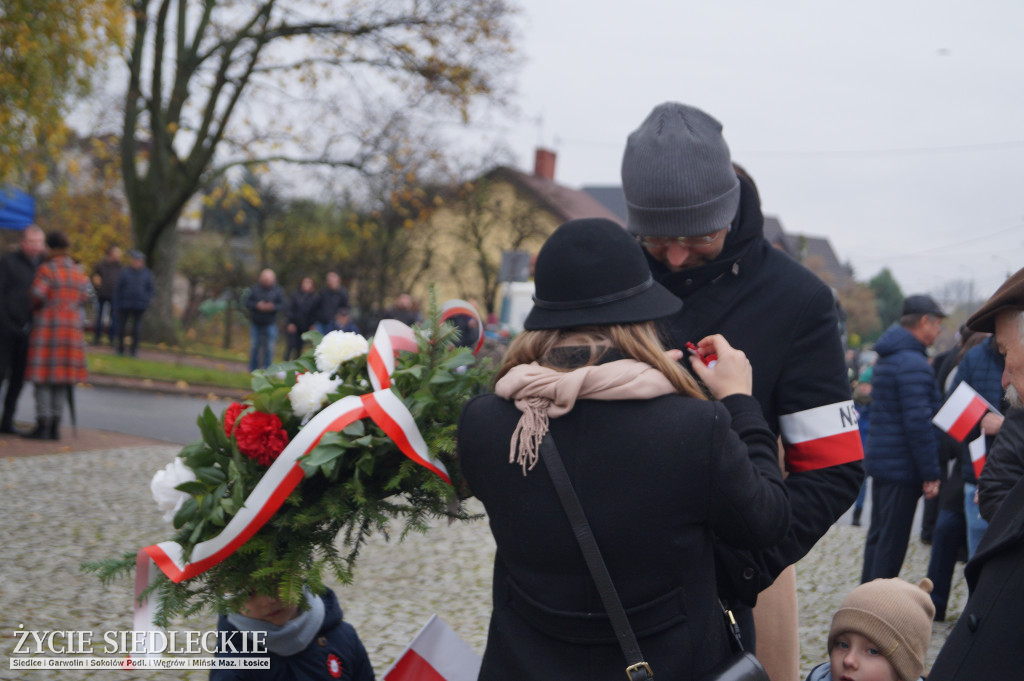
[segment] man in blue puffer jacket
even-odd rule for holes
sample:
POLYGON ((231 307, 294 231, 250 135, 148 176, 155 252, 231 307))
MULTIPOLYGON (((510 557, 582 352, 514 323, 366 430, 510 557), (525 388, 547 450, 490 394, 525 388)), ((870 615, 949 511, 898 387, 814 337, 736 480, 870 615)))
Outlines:
POLYGON ((939 485, 938 432, 930 422, 941 403, 933 369, 927 359, 927 348, 934 343, 941 331, 941 319, 946 316, 931 297, 915 294, 905 299, 901 319, 884 333, 875 346, 879 356, 872 376, 872 421, 865 454, 866 471, 872 478, 872 504, 871 521, 866 542, 861 582, 898 576, 905 556, 917 503, 923 491, 926 498, 937 496, 939 485))

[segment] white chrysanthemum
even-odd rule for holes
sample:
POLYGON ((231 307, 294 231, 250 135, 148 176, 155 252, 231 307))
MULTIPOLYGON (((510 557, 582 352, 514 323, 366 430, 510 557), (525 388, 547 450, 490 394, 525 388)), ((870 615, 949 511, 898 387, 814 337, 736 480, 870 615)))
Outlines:
POLYGON ((331 373, 336 371, 343 362, 368 353, 369 347, 367 340, 361 335, 354 332, 332 331, 325 335, 316 348, 314 355, 318 371, 331 373))
POLYGON ((197 480, 195 474, 184 462, 181 458, 177 457, 162 470, 156 472, 151 481, 151 492, 160 510, 164 512, 164 521, 172 522, 176 513, 188 498, 188 494, 174 488, 184 482, 197 480))
POLYGON ((288 394, 293 411, 296 415, 304 419, 317 413, 326 402, 328 394, 334 390, 341 383, 341 379, 331 379, 328 372, 314 372, 296 375, 296 383, 288 394))

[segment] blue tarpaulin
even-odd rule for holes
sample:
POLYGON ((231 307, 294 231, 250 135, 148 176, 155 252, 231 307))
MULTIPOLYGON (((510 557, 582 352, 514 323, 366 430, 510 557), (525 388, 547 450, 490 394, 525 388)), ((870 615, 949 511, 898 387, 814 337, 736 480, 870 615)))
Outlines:
POLYGON ((17 189, 7 187, 0 189, 0 228, 22 230, 33 222, 35 214, 35 203, 33 198, 24 192, 17 189))

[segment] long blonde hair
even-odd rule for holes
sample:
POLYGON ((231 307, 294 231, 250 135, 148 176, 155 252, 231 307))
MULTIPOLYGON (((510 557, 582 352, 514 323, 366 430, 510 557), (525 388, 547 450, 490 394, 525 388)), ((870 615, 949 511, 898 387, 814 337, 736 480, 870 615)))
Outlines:
POLYGON ((534 362, 560 370, 571 371, 552 362, 551 352, 556 348, 569 346, 589 348, 589 358, 585 365, 595 365, 607 349, 614 348, 627 357, 649 364, 665 375, 679 394, 707 400, 706 395, 694 378, 677 363, 668 358, 654 321, 637 323, 591 326, 563 329, 524 331, 514 339, 510 345, 496 376, 496 380, 501 378, 515 366, 534 362))

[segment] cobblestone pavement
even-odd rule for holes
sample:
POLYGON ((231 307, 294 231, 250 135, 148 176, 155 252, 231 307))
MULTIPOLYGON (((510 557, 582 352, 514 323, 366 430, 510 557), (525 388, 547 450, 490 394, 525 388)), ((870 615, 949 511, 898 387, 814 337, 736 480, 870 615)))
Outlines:
MULTIPOLYGON (((8 660, 16 642, 12 634, 22 625, 28 630, 92 630, 98 642, 107 630, 131 630, 132 585, 129 579, 106 587, 77 568, 82 561, 118 555, 168 537, 167 528, 150 497, 149 478, 175 456, 177 447, 147 446, 81 453, 67 453, 0 459, 0 665, 0 679, 119 679, 205 679, 206 671, 177 672, 37 671, 11 671, 8 660)), ((379 678, 433 612, 437 614, 478 652, 483 652, 490 608, 490 578, 494 547, 485 519, 448 526, 441 522, 427 535, 412 535, 401 543, 375 538, 363 552, 354 584, 336 588, 347 618, 358 628, 379 678)), ((825 658, 825 640, 832 612, 858 580, 865 529, 842 524, 833 527, 809 556, 798 565, 803 674, 825 658)), ((959 568, 946 623, 936 624, 928 660, 930 664, 963 606, 966 594, 959 568)), ((914 539, 902 574, 915 581, 925 574, 929 550, 914 539)), ((204 630, 214 627, 214 617, 185 622, 183 627, 204 630)))

